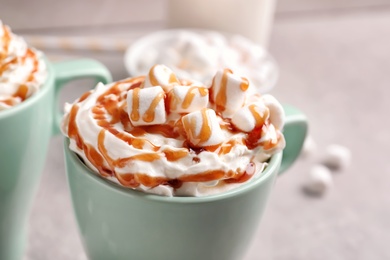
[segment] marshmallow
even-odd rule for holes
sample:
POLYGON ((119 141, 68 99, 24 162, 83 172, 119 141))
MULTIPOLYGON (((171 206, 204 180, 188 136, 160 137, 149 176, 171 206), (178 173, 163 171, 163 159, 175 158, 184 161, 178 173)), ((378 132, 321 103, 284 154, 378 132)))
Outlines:
POLYGON ((305 192, 310 195, 314 195, 319 196, 323 195, 328 189, 332 187, 333 183, 333 179, 330 171, 327 167, 320 165, 315 165, 310 171, 308 176, 308 180, 307 181, 303 187, 305 192))
POLYGON ((171 69, 170 69, 164 65, 154 65, 150 70, 147 76, 146 76, 142 86, 144 88, 148 88, 156 86, 160 86, 165 90, 163 91, 168 92, 175 84, 179 84, 179 82, 177 78, 171 69))
POLYGON ((196 147, 200 147, 217 145, 223 142, 225 138, 224 134, 221 129, 216 115, 214 110, 205 108, 204 109, 190 113, 182 117, 182 121, 184 130, 187 136, 187 140, 196 147))
POLYGON ((247 105, 239 109, 233 116, 231 121, 234 126, 244 132, 251 132, 255 127, 259 127, 263 125, 268 118, 269 116, 269 109, 261 102, 259 102, 255 104, 247 105))
POLYGON ((165 104, 164 99, 165 95, 164 91, 161 87, 157 86, 158 87, 146 88, 143 89, 139 88, 132 89, 127 92, 127 109, 130 121, 134 126, 149 125, 163 124, 166 120, 165 104))
POLYGON ((215 104, 215 111, 222 113, 223 117, 227 118, 231 118, 236 111, 243 106, 246 97, 245 93, 249 87, 249 83, 247 79, 234 75, 231 70, 227 69, 223 70, 219 70, 215 76, 214 75, 212 86, 211 85, 212 93, 211 99, 215 104))
POLYGON ((280 130, 283 129, 285 118, 285 114, 284 110, 282 106, 272 95, 267 94, 262 96, 261 97, 261 98, 265 105, 269 108, 270 114, 270 121, 275 127, 275 128, 280 130))
POLYGON ((327 146, 325 153, 323 162, 325 165, 334 169, 343 169, 347 168, 350 164, 351 158, 351 153, 349 149, 343 146, 335 144, 334 144, 327 146))
POLYGON ((208 93, 208 89, 204 87, 194 86, 174 86, 172 90, 168 94, 170 102, 169 104, 171 112, 182 113, 187 113, 195 111, 200 110, 207 107, 209 97, 208 93))
POLYGON ((308 157, 316 152, 317 148, 316 142, 315 142, 313 138, 310 135, 306 137, 301 151, 301 156, 304 157, 308 157))

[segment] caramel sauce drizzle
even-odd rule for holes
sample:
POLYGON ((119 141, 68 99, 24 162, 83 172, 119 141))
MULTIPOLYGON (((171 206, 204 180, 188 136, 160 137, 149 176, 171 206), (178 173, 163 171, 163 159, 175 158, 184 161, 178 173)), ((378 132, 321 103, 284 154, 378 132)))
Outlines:
MULTIPOLYGON (((279 142, 282 137, 282 135, 280 131, 278 130, 276 130, 276 138, 273 138, 266 141, 259 142, 259 145, 263 146, 264 151, 265 150, 269 150, 275 148, 279 142)), ((267 130, 263 128, 262 131, 264 132, 267 130)), ((267 127, 268 129, 268 126, 267 127)))
MULTIPOLYGON (((37 72, 39 63, 38 58, 37 58, 35 53, 30 49, 27 49, 25 57, 23 57, 23 63, 25 63, 28 57, 29 58, 33 59, 33 68, 29 75, 27 79, 27 82, 32 82, 34 79, 34 74, 37 72)), ((19 87, 15 94, 14 93, 13 97, 18 97, 23 101, 27 98, 28 90, 28 89, 27 85, 23 84, 19 86, 19 87)))
POLYGON ((248 106, 250 107, 248 107, 251 113, 255 120, 255 127, 262 127, 260 126, 264 125, 266 119, 268 118, 269 114, 269 109, 265 110, 264 114, 262 116, 256 109, 256 105, 254 104, 250 105, 248 106))
POLYGON ((138 121, 140 117, 139 112, 139 96, 140 88, 137 88, 133 90, 132 103, 132 109, 130 115, 131 119, 134 121, 138 121))
POLYGON ((222 155, 227 154, 231 152, 232 148, 238 144, 243 144, 243 140, 236 140, 232 139, 234 140, 229 140, 228 142, 224 143, 219 147, 220 149, 218 153, 220 155, 222 155))
POLYGON ((162 151, 165 155, 168 161, 176 161, 187 156, 189 153, 190 152, 186 149, 174 150, 168 149, 166 149, 162 151))
MULTIPOLYGON (((207 116, 207 109, 205 108, 201 110, 202 116, 202 126, 199 135, 196 137, 200 139, 200 142, 205 142, 210 138, 212 131, 211 133, 211 128, 210 123, 207 116)), ((193 124, 193 129, 195 129, 195 127, 193 124)))
POLYGON ((240 89, 243 91, 247 91, 247 90, 249 87, 249 82, 247 78, 243 77, 242 78, 241 77, 242 81, 240 85, 240 89))
POLYGON ((89 97, 92 93, 92 91, 88 91, 86 92, 80 97, 78 101, 79 103, 82 102, 89 97))
POLYGON ((15 103, 16 102, 12 99, 6 99, 4 100, 0 100, 0 102, 4 104, 9 106, 13 106, 15 103))
MULTIPOLYGON (((13 59, 3 64, 0 68, 0 76, 7 70, 9 66, 14 64, 17 63, 18 59, 17 58, 13 58, 13 59)), ((0 61, 2 60, 0 57, 0 61)))
MULTIPOLYGON (((26 82, 33 82, 35 73, 38 71, 39 61, 34 52, 28 47, 24 56, 19 58, 15 58, 1 65, 0 70, 0 76, 12 65, 18 63, 19 60, 24 65, 26 61, 30 57, 33 61, 33 68, 27 78, 26 82)), ((9 30, 7 26, 3 26, 4 34, 2 38, 3 46, 3 50, 0 54, 0 62, 7 58, 9 51, 9 47, 11 39, 11 35, 9 30)), ((21 101, 23 101, 27 98, 29 87, 25 84, 21 84, 18 88, 16 92, 11 96, 14 98, 20 98, 21 101)), ((0 102, 11 106, 15 104, 11 97, 10 99, 2 100, 0 102)))
MULTIPOLYGON (((216 95, 216 99, 213 101, 215 102, 217 111, 225 111, 226 107, 227 99, 227 88, 228 78, 228 74, 232 74, 232 71, 229 69, 224 69, 222 77, 220 84, 220 87, 218 92, 216 95)), ((215 79, 214 78, 213 84, 215 83, 215 79)), ((213 85, 212 88, 214 87, 213 85)))
POLYGON ((10 32, 7 26, 3 25, 3 30, 4 32, 2 40, 3 44, 3 51, 4 52, 0 53, 0 61, 4 60, 8 55, 9 50, 9 46, 11 39, 10 32))
POLYGON ((254 162, 250 162, 247 166, 246 170, 235 175, 234 177, 227 179, 224 180, 225 183, 242 183, 247 181, 255 174, 256 170, 256 166, 254 162))

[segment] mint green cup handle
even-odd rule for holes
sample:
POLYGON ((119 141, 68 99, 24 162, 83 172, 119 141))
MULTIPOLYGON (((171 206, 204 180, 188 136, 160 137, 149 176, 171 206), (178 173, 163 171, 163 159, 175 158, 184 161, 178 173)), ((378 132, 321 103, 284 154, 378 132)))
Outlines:
POLYGON ((94 60, 88 59, 82 59, 78 60, 75 60, 60 62, 53 65, 55 77, 55 94, 54 111, 58 111, 54 115, 53 135, 60 134, 60 125, 61 119, 63 114, 57 108, 59 100, 59 94, 64 85, 70 81, 77 79, 84 78, 94 78, 97 82, 101 82, 105 84, 112 81, 112 78, 110 73, 104 65, 94 60))
POLYGON ((301 111, 294 107, 287 105, 283 106, 286 116, 285 126, 283 131, 286 142, 286 146, 283 152, 283 156, 279 172, 279 175, 289 168, 298 157, 301 151, 304 141, 306 137, 308 126, 307 118, 301 111))

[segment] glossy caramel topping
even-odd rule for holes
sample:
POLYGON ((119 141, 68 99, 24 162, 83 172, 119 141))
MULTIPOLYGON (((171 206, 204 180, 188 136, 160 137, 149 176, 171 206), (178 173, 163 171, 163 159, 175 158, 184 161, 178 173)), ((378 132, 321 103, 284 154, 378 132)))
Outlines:
POLYGON ((248 164, 246 169, 244 172, 236 174, 234 177, 227 179, 224 180, 225 183, 242 183, 247 181, 254 175, 256 171, 256 167, 255 163, 252 162, 248 164))
MULTIPOLYGON (((18 62, 17 58, 15 58, 5 63, 0 66, 0 76, 12 65, 17 63, 18 62)), ((0 60, 1 62, 1 58, 0 60)))
POLYGON ((132 109, 130 115, 131 119, 134 121, 138 121, 140 117, 139 112, 139 96, 140 88, 137 88, 133 90, 132 103, 132 109))
MULTIPOLYGON (((216 99, 213 101, 215 102, 217 111, 224 111, 226 107, 227 99, 227 88, 228 74, 232 74, 232 71, 229 69, 224 69, 222 78, 220 83, 220 87, 218 92, 216 95, 216 99)), ((214 78, 213 84, 215 84, 215 80, 214 78)))
POLYGON ((190 152, 186 149, 174 150, 170 149, 166 149, 162 151, 165 155, 168 161, 176 161, 187 156, 189 153, 190 152))
POLYGON ((69 114, 69 118, 68 133, 69 138, 74 139, 76 142, 77 147, 81 149, 83 148, 83 141, 80 136, 79 134, 78 127, 76 123, 76 118, 78 111, 79 108, 78 105, 73 105, 69 114))
POLYGON ((3 46, 3 50, 0 54, 0 61, 4 60, 8 55, 10 40, 11 42, 11 37, 10 32, 7 27, 3 25, 3 31, 4 31, 2 39, 3 46))
POLYGON ((124 186, 134 188, 138 187, 141 184, 147 187, 153 188, 159 185, 162 185, 168 182, 168 179, 164 177, 152 177, 144 173, 139 173, 133 174, 135 173, 130 173, 126 174, 116 174, 117 177, 120 183, 124 186))
MULTIPOLYGON (((201 110, 202 116, 202 124, 200 132, 197 138, 199 138, 200 142, 205 142, 210 138, 212 131, 211 133, 211 128, 210 123, 207 116, 207 109, 205 108, 201 110)), ((193 124, 193 129, 195 129, 195 127, 193 124)))
POLYGON ((255 119, 255 127, 260 127, 264 124, 266 119, 268 118, 269 114, 269 109, 265 110, 264 114, 262 116, 256 109, 256 105, 254 104, 250 105, 249 106, 249 110, 250 110, 252 114, 254 119, 255 119))
MULTIPOLYGON (((26 55, 21 58, 22 65, 26 62, 27 58, 31 58, 33 61, 33 67, 30 73, 27 77, 26 83, 31 82, 34 80, 34 76, 35 74, 38 70, 39 62, 38 58, 34 52, 30 49, 28 48, 25 54, 26 55)), ((27 97, 29 93, 28 94, 29 87, 25 84, 21 84, 16 91, 12 96, 15 98, 20 98, 21 101, 24 101, 27 97)), ((15 58, 4 64, 0 67, 0 77, 11 65, 19 63, 18 62, 18 58, 15 58)), ((4 44, 4 50, 3 54, 8 52, 9 39, 9 33, 5 28, 3 39, 4 37, 8 40, 4 44)), ((1 102, 6 103, 5 101, 1 101, 1 102)), ((12 102, 8 102, 9 104, 12 102)))
POLYGON ((14 97, 18 97, 22 100, 25 100, 27 96, 28 91, 28 87, 25 85, 20 85, 17 91, 13 96, 14 97))
POLYGON ((249 87, 249 83, 248 79, 247 79, 243 77, 241 78, 243 81, 242 83, 241 81, 240 88, 242 91, 247 91, 247 90, 249 87))

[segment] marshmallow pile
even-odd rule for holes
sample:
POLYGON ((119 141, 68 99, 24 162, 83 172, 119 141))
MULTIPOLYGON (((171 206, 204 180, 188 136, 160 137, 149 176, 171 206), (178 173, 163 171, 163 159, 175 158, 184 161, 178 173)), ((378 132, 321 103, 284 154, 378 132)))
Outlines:
POLYGON ((16 105, 20 103, 38 91, 45 80, 47 75, 47 69, 42 57, 42 53, 29 47, 23 38, 12 33, 9 27, 2 24, 0 19, 0 111, 16 105))
POLYGON ((284 120, 284 111, 280 103, 272 95, 255 95, 248 97, 247 94, 250 84, 246 78, 238 76, 229 69, 219 70, 213 78, 211 86, 207 87, 197 82, 191 82, 189 86, 181 84, 171 69, 164 65, 155 65, 150 70, 140 87, 132 89, 127 92, 127 109, 130 121, 135 126, 144 126, 166 124, 170 113, 179 114, 187 140, 193 147, 203 147, 219 145, 227 138, 221 128, 220 120, 229 120, 236 129, 248 134, 258 127, 266 129, 258 143, 270 142, 276 145, 282 136, 280 132, 283 128, 284 120))
POLYGON ((211 82, 216 70, 227 67, 233 69, 236 73, 247 76, 250 80, 253 86, 256 86, 255 91, 264 93, 272 88, 276 81, 277 73, 276 65, 265 49, 246 38, 239 35, 233 35, 230 37, 226 37, 220 33, 209 31, 193 31, 179 30, 177 31, 167 31, 167 38, 150 45, 142 55, 142 59, 138 60, 137 70, 142 73, 146 73, 151 66, 158 63, 165 64, 174 70, 180 78, 189 78, 207 83, 211 82))
MULTIPOLYGON (((337 144, 331 144, 326 147, 321 159, 319 163, 315 163, 308 172, 306 180, 303 185, 303 189, 307 195, 322 196, 329 191, 329 189, 333 187, 333 177, 332 173, 336 171, 341 171, 346 170, 349 166, 351 162, 351 151, 347 147, 337 144)), ((311 136, 307 136, 303 146, 302 152, 302 158, 307 158, 312 155, 316 153, 317 146, 314 140, 311 136)))
POLYGON ((201 196, 219 193, 241 185, 262 173, 270 157, 284 148, 285 142, 282 132, 284 121, 284 112, 278 101, 269 95, 248 95, 252 86, 246 78, 238 76, 228 69, 218 70, 209 86, 196 81, 179 79, 166 65, 154 65, 145 76, 130 78, 104 85, 99 83, 95 89, 84 94, 72 104, 66 104, 62 126, 62 132, 69 138, 71 150, 78 154, 91 169, 106 178, 123 186, 145 192, 169 196, 201 196))

